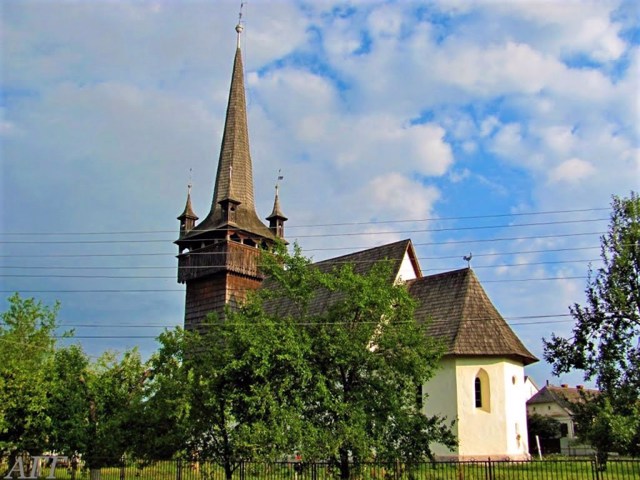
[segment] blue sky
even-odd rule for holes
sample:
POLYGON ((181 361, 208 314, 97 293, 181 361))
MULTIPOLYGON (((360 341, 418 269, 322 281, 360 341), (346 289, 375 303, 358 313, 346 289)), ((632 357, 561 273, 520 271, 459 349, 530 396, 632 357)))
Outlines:
MULTIPOLYGON (((316 260, 408 237, 415 242, 425 275, 467 266, 461 257, 473 252, 472 266, 495 304, 532 352, 542 358, 541 337, 571 331, 567 306, 582 301, 589 261, 597 267, 599 235, 606 230, 610 196, 627 194, 640 185, 638 7, 625 1, 306 1, 253 1, 245 2, 243 47, 256 197, 260 217, 270 214, 276 176, 282 169, 281 205, 289 219, 286 236, 316 260)), ((5 298, 15 291, 62 305, 60 321, 92 355, 138 346, 145 356, 153 352, 158 332, 183 323, 184 287, 176 283, 175 239, 188 183, 192 177, 194 210, 204 218, 210 205, 235 44, 239 1, 39 1, 9 0, 2 3, 2 89, 0 131, 2 176, 0 277, 5 298)), ((580 383, 579 372, 556 380, 543 360, 526 370, 539 383, 580 383)))

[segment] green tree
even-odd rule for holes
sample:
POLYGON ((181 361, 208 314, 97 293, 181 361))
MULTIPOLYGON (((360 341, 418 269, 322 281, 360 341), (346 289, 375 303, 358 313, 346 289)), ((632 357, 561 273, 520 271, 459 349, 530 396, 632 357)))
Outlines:
POLYGON ((106 352, 93 363, 77 344, 56 351, 51 371, 52 385, 47 406, 47 415, 52 424, 48 441, 49 448, 70 456, 80 454, 91 471, 92 478, 99 478, 101 467, 116 465, 129 448, 139 432, 134 428, 138 406, 143 400, 144 386, 148 371, 137 350, 126 351, 120 358, 112 352, 106 352))
POLYGON ((352 264, 322 272, 297 252, 292 257, 282 253, 271 261, 266 260, 270 284, 262 295, 266 311, 271 312, 275 319, 285 320, 294 325, 299 344, 305 347, 305 375, 304 391, 299 394, 304 434, 299 440, 300 450, 305 459, 327 459, 339 467, 342 478, 349 478, 351 466, 376 456, 380 459, 397 459, 399 455, 405 455, 405 460, 416 462, 432 456, 429 444, 439 442, 453 447, 456 440, 441 418, 424 416, 416 399, 416 392, 434 373, 443 350, 439 343, 427 336, 425 326, 417 323, 413 318, 414 303, 405 287, 394 283, 390 270, 384 262, 375 265, 364 275, 355 273, 352 264))
POLYGON ((536 414, 527 415, 527 426, 529 437, 529 445, 535 445, 535 437, 537 436, 541 439, 545 440, 559 438, 561 437, 561 422, 552 417, 536 414))
POLYGON ((50 391, 47 412, 48 417, 52 419, 52 426, 48 444, 51 450, 70 456, 87 451, 90 440, 88 433, 90 407, 87 382, 90 378, 90 360, 79 345, 72 345, 65 348, 58 349, 55 353, 52 367, 50 373, 53 387, 50 391))
MULTIPOLYGON (((257 302, 251 301, 237 311, 227 311, 225 322, 219 322, 214 315, 209 317, 210 326, 199 332, 185 332, 179 329, 160 336, 161 348, 151 361, 153 373, 144 407, 144 421, 150 428, 151 436, 170 430, 169 436, 151 443, 166 456, 183 453, 195 459, 201 458, 214 461, 224 468, 227 480, 231 478, 236 468, 245 460, 264 458, 279 458, 282 452, 292 450, 297 411, 296 396, 302 389, 295 387, 303 376, 302 347, 298 342, 292 325, 284 321, 275 321, 264 313, 257 302)), ((148 459, 154 453, 149 448, 145 453, 148 459)))
POLYGON ((350 266, 328 272, 321 272, 296 250, 291 256, 283 250, 263 256, 266 284, 241 307, 227 310, 224 322, 211 316, 201 332, 167 331, 160 338, 161 348, 152 360, 153 377, 145 400, 145 422, 153 432, 171 430, 173 436, 160 446, 165 455, 184 453, 216 461, 230 478, 241 461, 259 458, 281 458, 296 451, 306 460, 329 460, 340 468, 343 479, 350 475, 351 465, 376 456, 381 460, 396 460, 400 451, 407 462, 416 462, 431 456, 430 443, 439 442, 452 446, 455 441, 450 429, 440 418, 423 415, 415 392, 435 371, 442 349, 413 318, 414 304, 403 285, 394 285, 389 270, 383 265, 375 266, 368 275, 357 275, 350 266), (318 310, 318 301, 331 300, 318 310))
POLYGON ((191 411, 189 397, 190 391, 189 386, 190 376, 183 362, 186 345, 185 331, 178 329, 162 333, 158 339, 161 346, 158 351, 154 353, 149 361, 149 379, 145 382, 142 400, 135 407, 131 428, 138 432, 133 440, 132 447, 134 456, 148 462, 182 456, 186 453, 190 438, 189 415, 191 411))
POLYGON ((1 314, 2 322, 0 326, 0 452, 9 452, 12 456, 19 451, 28 451, 33 454, 41 453, 44 448, 51 421, 46 414, 47 395, 51 388, 49 373, 56 345, 55 335, 56 321, 59 305, 48 307, 32 298, 24 299, 16 294, 8 299, 9 305, 7 310, 1 314))
POLYGON ((573 419, 580 439, 591 446, 596 450, 598 463, 601 469, 605 469, 610 452, 629 452, 633 441, 638 441, 636 436, 640 426, 640 409, 636 408, 622 410, 614 408, 609 396, 584 394, 583 400, 573 405, 573 419))
MULTIPOLYGON (((601 398, 596 402, 590 402, 589 417, 603 421, 607 419, 617 422, 609 413, 628 419, 627 425, 635 425, 637 430, 638 407, 640 400, 640 345, 638 341, 640 333, 640 199, 637 193, 632 192, 629 198, 613 197, 611 218, 607 234, 601 237, 601 255, 603 266, 595 271, 590 270, 586 291, 586 306, 576 304, 569 309, 576 322, 571 337, 566 338, 553 335, 549 341, 545 340, 545 359, 553 365, 553 371, 555 375, 575 369, 583 370, 585 380, 594 380, 601 392, 601 398), (598 407, 601 415, 595 415, 591 406, 598 407)), ((601 453, 614 447, 622 452, 640 453, 640 445, 636 444, 639 436, 637 432, 635 437, 624 434, 616 441, 608 434, 609 446, 600 441, 597 447, 601 453)), ((580 426, 582 438, 589 440, 591 429, 586 423, 580 426)), ((611 432, 615 433, 618 429, 612 427, 611 432)))

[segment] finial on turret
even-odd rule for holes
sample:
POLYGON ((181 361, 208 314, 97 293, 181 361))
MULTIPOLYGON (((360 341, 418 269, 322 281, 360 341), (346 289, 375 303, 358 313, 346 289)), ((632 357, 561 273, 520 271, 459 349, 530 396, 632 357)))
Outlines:
POLYGON ((245 2, 241 2, 239 14, 238 23, 235 28, 235 29, 237 33, 237 48, 240 48, 240 37, 243 30, 242 19, 243 14, 242 12, 245 2))
POLYGON ((285 176, 281 175, 281 169, 279 169, 278 172, 278 174, 275 186, 275 193, 276 197, 278 197, 279 187, 279 182, 285 178, 283 177, 285 176))

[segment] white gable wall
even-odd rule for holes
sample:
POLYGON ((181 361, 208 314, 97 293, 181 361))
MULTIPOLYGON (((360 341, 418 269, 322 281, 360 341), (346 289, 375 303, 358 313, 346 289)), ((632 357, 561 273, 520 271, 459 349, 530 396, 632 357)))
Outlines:
POLYGON ((404 255, 403 259, 396 278, 396 282, 405 281, 414 279, 418 276, 407 250, 404 255))
POLYGON ((425 402, 425 410, 428 415, 437 414, 445 416, 450 420, 456 419, 456 432, 459 442, 457 451, 452 452, 441 446, 434 447, 434 453, 442 457, 455 457, 461 459, 519 459, 528 458, 526 419, 526 390, 524 386, 524 370, 522 364, 505 359, 495 358, 452 357, 443 360, 442 367, 434 378, 425 385, 425 391, 429 396, 425 402), (489 386, 489 404, 477 409, 475 405, 475 380, 481 368, 487 373, 489 386))

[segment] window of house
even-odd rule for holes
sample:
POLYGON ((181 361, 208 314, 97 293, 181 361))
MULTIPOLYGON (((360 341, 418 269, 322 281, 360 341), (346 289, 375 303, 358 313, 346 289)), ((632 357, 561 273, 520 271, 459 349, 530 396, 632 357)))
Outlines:
POLYGON ((475 407, 478 408, 482 408, 482 383, 480 378, 476 376, 475 381, 474 387, 475 393, 475 407))
POLYGON ((490 385, 488 373, 484 369, 480 369, 476 375, 474 381, 474 403, 476 408, 490 413, 490 385))

